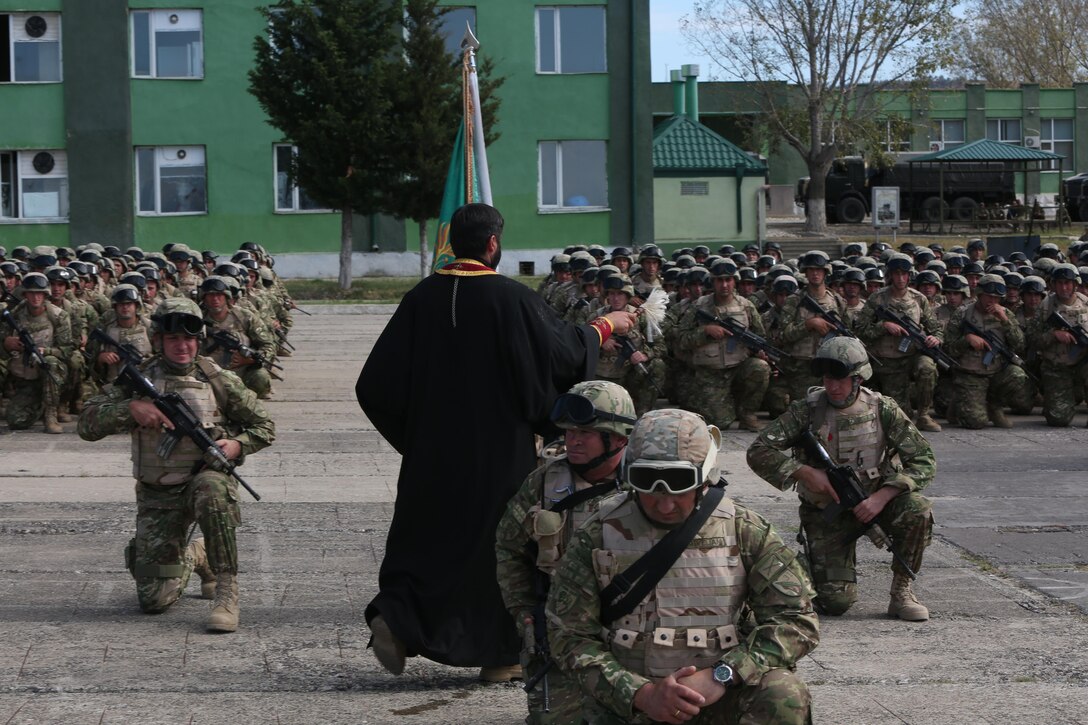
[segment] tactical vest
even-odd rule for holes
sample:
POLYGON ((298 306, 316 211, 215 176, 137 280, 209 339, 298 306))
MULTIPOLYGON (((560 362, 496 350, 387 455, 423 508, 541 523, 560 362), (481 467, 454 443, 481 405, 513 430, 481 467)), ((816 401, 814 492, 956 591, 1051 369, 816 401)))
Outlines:
MULTIPOLYGON (((1042 315, 1044 323, 1055 310, 1060 313, 1070 324, 1079 326, 1088 331, 1088 301, 1082 294, 1074 292, 1074 304, 1068 306, 1060 304, 1056 295, 1052 293, 1044 301, 1038 313, 1042 315)), ((1084 360, 1088 350, 1074 345, 1053 344, 1043 347, 1040 352, 1043 359, 1061 366, 1073 366, 1084 360)))
MULTIPOLYGON (((63 317, 64 313, 58 309, 56 314, 51 314, 49 309, 50 303, 46 301, 46 312, 37 316, 31 316, 24 307, 13 313, 15 318, 34 340, 36 347, 46 350, 53 347, 55 324, 63 317)), ((37 380, 43 373, 42 369, 35 364, 25 365, 23 352, 13 352, 9 365, 10 374, 17 378, 25 380, 37 380)))
MULTIPOLYGON (((152 349, 147 323, 141 318, 137 318, 136 323, 130 328, 123 328, 115 321, 106 329, 106 333, 113 339, 124 345, 130 345, 142 355, 145 359, 151 355, 152 349)), ((111 382, 116 379, 122 368, 122 363, 118 362, 107 366, 107 381, 111 382)))
MULTIPOLYGON (((721 659, 724 653, 738 644, 737 621, 747 592, 747 575, 742 563, 736 533, 734 504, 724 497, 716 509, 671 568, 641 603, 629 614, 607 625, 604 631, 613 653, 623 667, 648 677, 661 678, 684 666, 710 667, 721 659)), ((621 572, 628 568, 668 533, 649 522, 639 509, 633 496, 625 495, 601 504, 599 516, 602 526, 602 545, 592 552, 594 569, 602 590, 621 572)))
MULTIPOLYGON (((901 316, 920 324, 922 309, 921 303, 925 300, 924 295, 908 287, 906 296, 896 299, 891 297, 887 290, 883 290, 874 294, 877 299, 874 304, 880 306, 886 306, 901 316)), ((876 356, 886 358, 900 358, 909 357, 919 353, 912 344, 904 353, 900 348, 907 336, 897 337, 889 334, 885 331, 869 350, 876 356)))
MULTIPOLYGON (((885 434, 879 412, 880 394, 861 386, 857 397, 851 405, 841 409, 836 408, 830 404, 823 388, 815 389, 806 396, 806 402, 810 410, 812 428, 832 459, 838 464, 850 466, 858 475, 865 487, 870 493, 880 488, 882 480, 890 464, 886 455, 885 434)), ((802 499, 819 506, 826 504, 827 500, 816 500, 804 487, 798 486, 802 499)))
MULTIPOLYGON (((720 340, 710 340, 694 349, 691 354, 691 362, 692 366, 716 369, 725 369, 735 367, 751 356, 749 349, 734 336, 727 335, 720 340)), ((723 319, 728 317, 747 329, 750 325, 747 305, 739 298, 735 296, 724 305, 716 306, 714 294, 708 294, 694 302, 696 308, 723 319)))
MULTIPOLYGON (((161 458, 157 451, 165 432, 161 430, 138 427, 132 433, 133 476, 144 484, 170 486, 184 483, 191 478, 194 465, 203 458, 195 443, 183 436, 177 442, 168 458, 161 458)), ((211 379, 219 375, 220 369, 199 358, 191 373, 185 376, 167 375, 160 360, 153 362, 144 372, 161 393, 177 393, 189 406, 200 421, 201 427, 208 431, 213 440, 222 438, 224 418, 219 406, 211 379)))
MULTIPOLYGON (((811 331, 806 331, 805 335, 788 345, 786 351, 791 357, 801 360, 809 360, 815 357, 817 351, 825 337, 811 331)), ((839 312, 838 299, 830 290, 826 290, 823 299, 812 298, 825 310, 839 312)), ((802 323, 818 315, 803 306, 798 296, 795 314, 802 323)), ((800 295, 807 294, 806 289, 802 288, 800 295)))
MULTIPOLYGON (((980 375, 993 375, 1005 368, 1005 360, 994 352, 984 350, 980 351, 973 348, 968 344, 965 352, 960 356, 959 364, 965 371, 980 375), (989 365, 984 364, 984 358, 989 353, 993 358, 989 365)), ((1004 345, 1009 346, 1004 327, 1000 320, 990 315, 984 315, 979 311, 977 301, 968 304, 964 312, 964 319, 972 323, 980 329, 991 334, 1004 345)))
MULTIPOLYGON (((224 331, 229 332, 236 336, 243 345, 250 346, 250 339, 246 332, 246 324, 241 313, 234 309, 230 309, 226 317, 221 321, 213 321, 209 318, 205 318, 205 321, 213 322, 214 327, 208 331, 224 331)), ((232 352, 221 345, 216 347, 210 336, 205 343, 205 355, 212 359, 216 364, 225 369, 231 369, 231 360, 232 352)))
POLYGON ((592 485, 572 470, 565 453, 549 462, 543 476, 541 502, 529 509, 530 538, 537 542, 537 567, 549 576, 553 573, 574 531, 582 526, 598 508, 601 498, 590 499, 560 513, 547 510, 577 491, 584 490, 592 485))
POLYGON ((646 298, 654 289, 662 287, 661 279, 657 277, 650 281, 646 281, 640 274, 632 280, 634 290, 642 297, 646 298))
POLYGON ((192 297, 192 293, 199 285, 201 281, 200 277, 190 269, 187 269, 185 273, 178 275, 178 284, 177 289, 182 292, 185 297, 192 297))
MULTIPOLYGON (((623 354, 619 347, 615 350, 600 349, 597 367, 597 377, 615 380, 622 378, 630 368, 626 366, 627 359, 623 354)), ((636 350, 645 353, 647 352, 647 346, 640 328, 645 322, 640 322, 625 335, 631 342, 636 350)), ((625 307, 625 311, 633 313, 638 310, 629 305, 625 307)))

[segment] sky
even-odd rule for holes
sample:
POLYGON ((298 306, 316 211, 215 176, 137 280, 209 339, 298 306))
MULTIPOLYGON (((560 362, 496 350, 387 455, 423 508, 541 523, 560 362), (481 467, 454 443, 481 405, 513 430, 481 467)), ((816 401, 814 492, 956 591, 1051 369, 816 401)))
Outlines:
POLYGON ((681 17, 691 13, 694 0, 650 0, 651 46, 651 59, 652 81, 657 82, 669 81, 669 71, 685 64, 693 63, 700 65, 700 80, 707 79, 711 69, 708 59, 688 49, 679 29, 681 17))

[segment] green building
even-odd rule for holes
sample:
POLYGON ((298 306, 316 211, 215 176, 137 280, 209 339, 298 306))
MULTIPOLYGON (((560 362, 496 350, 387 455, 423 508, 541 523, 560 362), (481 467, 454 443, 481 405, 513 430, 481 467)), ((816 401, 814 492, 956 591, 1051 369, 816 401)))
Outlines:
MULTIPOLYGON (((87 242, 154 247, 178 241, 199 249, 232 250, 244 241, 258 241, 274 253, 333 259, 332 268, 302 264, 299 273, 334 274, 340 235, 339 213, 315 207, 302 191, 287 185, 285 167, 293 148, 268 122, 247 88, 253 41, 265 25, 252 0, 205 0, 180 4, 159 0, 0 0, 0 184, 0 245, 76 245, 87 242)), ((458 1, 446 21, 451 47, 457 47, 468 20, 506 83, 501 92, 500 140, 488 150, 495 204, 507 218, 507 259, 544 259, 555 247, 577 242, 644 243, 652 240, 651 118, 645 111, 650 93, 648 0, 598 2, 481 0, 470 5, 458 1)), ((417 229, 390 219, 356 219, 355 249, 365 252, 414 250, 417 229)), ((355 273, 372 269, 366 254, 355 273)), ((418 270, 418 261, 405 260, 405 270, 418 270)))

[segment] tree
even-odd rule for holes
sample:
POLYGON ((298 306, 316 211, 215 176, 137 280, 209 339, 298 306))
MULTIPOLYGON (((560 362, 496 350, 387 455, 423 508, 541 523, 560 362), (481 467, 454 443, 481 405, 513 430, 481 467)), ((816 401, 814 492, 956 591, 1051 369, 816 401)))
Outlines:
POLYGON ((728 79, 752 82, 755 100, 771 130, 797 151, 806 163, 810 176, 806 231, 818 233, 826 232, 825 179, 835 157, 845 150, 863 146, 874 150, 886 136, 887 106, 892 90, 904 92, 909 82, 923 79, 946 61, 953 0, 700 0, 695 3, 692 14, 682 19, 680 28, 691 46, 712 59, 728 79))
MULTIPOLYGON (((446 53, 441 19, 450 9, 438 7, 438 0, 406 0, 404 7, 404 63, 398 70, 398 79, 394 86, 392 116, 396 134, 393 143, 397 173, 392 177, 385 200, 385 209, 394 216, 414 220, 419 228, 420 276, 425 277, 430 262, 428 251, 428 220, 436 218, 440 210, 451 153, 462 116, 462 57, 446 53)), ((479 80, 486 141, 488 145, 499 137, 494 131, 499 101, 495 92, 505 79, 491 76, 492 64, 482 59, 479 64, 479 80)))
POLYGON ((1088 5, 1077 0, 976 0, 967 9, 972 21, 963 27, 953 66, 970 78, 984 81, 991 87, 1015 87, 1022 83, 1033 83, 1053 87, 1070 87, 1075 82, 1088 80, 1088 40, 1082 31, 1088 24, 1088 5))
POLYGON ((400 28, 400 7, 387 0, 284 0, 273 7, 260 9, 268 22, 268 32, 255 38, 256 64, 249 74, 250 89, 275 128, 300 149, 291 166, 289 178, 316 201, 341 212, 341 235, 339 285, 344 290, 351 288, 352 213, 371 214, 382 211, 382 188, 391 171, 388 144, 393 133, 389 121, 391 85, 398 60, 396 56, 400 28))

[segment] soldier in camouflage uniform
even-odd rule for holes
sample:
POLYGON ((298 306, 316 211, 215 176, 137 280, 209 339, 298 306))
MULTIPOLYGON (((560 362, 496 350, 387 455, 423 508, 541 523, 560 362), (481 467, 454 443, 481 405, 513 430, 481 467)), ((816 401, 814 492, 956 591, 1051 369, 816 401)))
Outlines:
POLYGON ((1072 325, 1088 332, 1088 298, 1076 291, 1080 273, 1074 265, 1063 263, 1053 266, 1050 279, 1053 291, 1043 302, 1028 328, 1029 345, 1037 350, 1042 359, 1040 383, 1043 395, 1043 413, 1049 426, 1067 427, 1073 418, 1077 399, 1076 392, 1088 384, 1088 347, 1078 345, 1074 336, 1055 325, 1050 318, 1056 312, 1072 325))
MULTIPOLYGON (((237 337, 241 343, 262 354, 268 360, 273 360, 276 348, 276 339, 255 313, 244 310, 241 306, 231 305, 228 284, 224 278, 213 275, 200 284, 199 293, 210 332, 227 332, 237 337)), ((263 399, 270 397, 272 388, 271 372, 251 358, 244 357, 237 351, 231 351, 209 339, 206 343, 204 353, 212 357, 219 365, 236 373, 250 389, 263 399)))
MULTIPOLYGON (((523 633, 522 669, 526 681, 536 677, 547 664, 536 635, 547 634, 543 613, 550 579, 574 532, 594 513, 603 497, 617 493, 620 461, 636 419, 631 396, 621 386, 605 381, 590 381, 577 384, 557 401, 550 420, 564 431, 564 452, 531 473, 511 500, 495 534, 498 581, 506 607, 523 633)), ((562 669, 552 666, 538 685, 528 692, 529 724, 578 722, 582 711, 581 689, 562 669), (548 687, 549 712, 544 712, 543 687, 548 687)))
MULTIPOLYGON (((652 408, 657 400, 657 389, 665 380, 665 341, 662 334, 651 341, 646 317, 640 317, 639 324, 624 336, 614 335, 602 344, 596 370, 596 377, 617 383, 627 390, 634 401, 636 411, 641 414, 652 408), (624 342, 629 342, 631 349, 624 350, 624 342), (648 372, 648 376, 640 370, 639 365, 648 372)), ((638 310, 630 304, 635 293, 630 281, 624 275, 612 275, 605 280, 604 289, 608 307, 602 312, 623 311, 634 313, 638 310)))
POLYGON ((664 259, 661 249, 657 245, 649 244, 641 249, 639 253, 639 273, 632 280, 636 294, 642 299, 646 299, 652 290, 663 286, 659 275, 664 259))
MULTIPOLYGON (((782 329, 781 313, 786 303, 800 289, 797 280, 791 275, 778 275, 772 282, 769 298, 769 308, 762 316, 763 325, 769 342, 777 347, 782 348, 780 336, 782 329)), ((784 413, 790 403, 790 389, 788 380, 782 372, 777 371, 772 373, 763 401, 763 407, 773 419, 784 413)))
POLYGON ((58 420, 60 394, 68 375, 67 362, 74 350, 69 315, 47 301, 50 285, 45 275, 37 272, 24 275, 21 285, 23 300, 10 312, 17 324, 32 336, 45 362, 45 370, 24 354, 24 347, 14 328, 4 323, 0 323, 3 348, 9 357, 7 376, 13 393, 7 408, 7 421, 12 430, 29 429, 41 416, 46 433, 59 434, 63 432, 58 420))
POLYGON ((192 253, 188 246, 181 244, 175 244, 170 250, 167 257, 175 266, 177 270, 176 274, 178 295, 193 299, 202 279, 192 268, 192 253))
POLYGON ((664 722, 801 724, 810 721, 810 697, 806 685, 793 671, 794 664, 818 644, 818 621, 812 609, 811 586, 799 561, 764 518, 713 491, 709 485, 719 480, 717 461, 720 432, 692 412, 656 409, 639 420, 632 434, 623 469, 624 482, 633 490, 602 502, 597 514, 575 533, 553 579, 547 607, 550 644, 556 663, 578 682, 588 700, 583 720, 592 723, 664 722), (685 521, 707 497, 719 501, 675 562, 632 611, 605 622, 601 594, 614 578, 685 521))
POLYGON ((693 404, 697 412, 724 430, 737 419, 741 429, 757 431, 764 425, 755 417, 770 381, 770 366, 721 326, 700 318, 697 311, 719 318, 727 317, 760 336, 764 336, 763 322, 753 303, 734 292, 739 278, 737 267, 730 260, 718 260, 711 269, 714 291, 691 304, 678 324, 677 339, 678 349, 689 357, 692 372, 684 381, 684 387, 690 386, 682 396, 683 401, 693 404))
POLYGON ((874 386, 884 394, 894 398, 902 409, 910 410, 912 381, 917 401, 914 422, 920 430, 939 432, 942 427, 930 416, 938 377, 938 369, 933 359, 923 354, 906 338, 907 332, 897 324, 879 319, 876 312, 879 307, 886 307, 918 324, 926 332, 925 345, 931 348, 940 345, 942 332, 925 295, 909 287, 912 260, 908 255, 896 253, 890 256, 886 266, 889 285, 870 296, 856 323, 857 334, 881 363, 874 372, 874 386), (908 350, 902 350, 904 343, 908 344, 908 350))
MULTIPOLYGON (((816 605, 819 612, 837 616, 845 613, 857 599, 855 541, 863 525, 875 520, 890 537, 897 551, 916 573, 920 569, 925 548, 929 545, 933 524, 930 501, 919 494, 935 477, 935 459, 930 445, 893 400, 861 386, 873 374, 864 346, 855 338, 837 337, 822 344, 812 365, 825 384, 801 400, 792 403, 788 411, 769 425, 749 448, 746 457, 754 472, 780 490, 796 486, 801 501, 800 516, 809 567, 817 591, 816 605), (821 511, 833 499, 833 489, 819 463, 803 456, 800 460, 792 456, 789 449, 801 450, 801 435, 810 429, 837 463, 853 467, 870 496, 850 512, 845 512, 828 524, 821 511)), ((908 621, 928 620, 928 609, 917 600, 910 587, 909 574, 897 563, 892 563, 893 578, 888 615, 908 621)))
POLYGON ((78 413, 82 406, 82 382, 87 370, 83 351, 90 330, 88 326, 92 320, 97 321, 98 316, 89 305, 75 299, 71 292, 72 284, 79 284, 75 274, 66 267, 57 265, 46 268, 45 273, 50 285, 50 295, 49 302, 56 307, 63 310, 68 317, 72 338, 71 351, 65 361, 67 373, 59 394, 57 416, 59 423, 71 422, 70 412, 78 413))
MULTIPOLYGON (((88 401, 79 419, 79 435, 92 442, 114 433, 131 432, 137 503, 136 534, 126 549, 126 565, 136 581, 139 604, 145 612, 163 612, 181 596, 194 569, 202 579, 202 596, 214 599, 207 627, 211 631, 236 631, 239 617, 236 528, 240 522, 238 485, 234 478, 211 468, 199 468, 203 455, 189 439, 179 440, 165 459, 157 454, 169 422, 150 400, 135 398, 126 386, 116 385, 88 401), (199 525, 204 536, 186 544, 194 525, 199 525)), ((273 442, 275 425, 255 395, 232 373, 197 355, 205 327, 199 307, 192 300, 177 298, 163 302, 152 319, 154 343, 161 352, 140 369, 162 393, 177 392, 188 404, 228 459, 239 461, 273 442)))
POLYGON ((946 349, 961 365, 955 375, 955 407, 959 425, 971 429, 983 428, 989 420, 997 428, 1011 428, 1012 424, 1004 413, 1003 406, 1007 404, 1020 411, 1031 408, 1033 393, 1024 369, 1009 362, 991 349, 988 342, 976 334, 967 332, 963 326, 965 320, 990 334, 1017 355, 1024 351, 1024 335, 1011 312, 1000 304, 1007 289, 1002 278, 992 273, 982 277, 976 290, 976 298, 958 310, 951 320, 946 331, 946 349))
MULTIPOLYGON (((142 304, 140 292, 134 285, 120 284, 113 291, 112 298, 114 313, 102 326, 102 330, 111 338, 124 345, 128 345, 145 359, 151 356, 152 352, 150 319, 142 312, 142 304)), ((115 380, 122 367, 122 360, 115 349, 95 339, 87 347, 93 361, 92 371, 95 378, 100 384, 109 384, 115 380)))
MULTIPOLYGON (((948 324, 957 311, 963 307, 967 299, 968 286, 966 279, 960 275, 947 274, 942 281, 943 302, 935 309, 934 313, 943 335, 947 335, 948 324)), ((934 407, 937 414, 948 419, 953 425, 958 423, 954 408, 950 406, 954 396, 954 382, 957 372, 953 369, 939 370, 937 385, 934 394, 934 407)))
POLYGON ((844 323, 852 329, 856 318, 864 307, 866 300, 863 294, 865 287, 865 273, 860 269, 851 267, 843 271, 842 286, 845 307, 843 317, 844 323))

